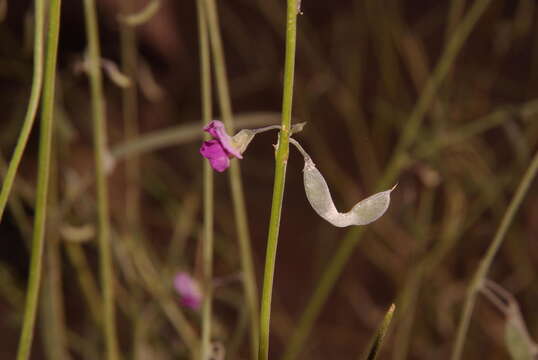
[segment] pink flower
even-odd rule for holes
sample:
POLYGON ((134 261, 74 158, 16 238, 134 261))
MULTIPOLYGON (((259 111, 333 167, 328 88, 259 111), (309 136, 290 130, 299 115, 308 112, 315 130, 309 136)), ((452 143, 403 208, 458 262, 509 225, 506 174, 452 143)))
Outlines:
POLYGON ((230 158, 234 157, 242 159, 242 156, 240 151, 234 144, 232 137, 227 134, 224 125, 221 121, 215 120, 209 123, 203 130, 207 132, 215 139, 207 141, 204 141, 200 149, 201 155, 209 160, 212 168, 218 172, 222 172, 230 166, 230 158))
POLYGON ((174 279, 174 287, 180 297, 182 305, 192 309, 197 310, 201 307, 203 296, 200 288, 198 283, 192 276, 185 272, 179 272, 174 279))

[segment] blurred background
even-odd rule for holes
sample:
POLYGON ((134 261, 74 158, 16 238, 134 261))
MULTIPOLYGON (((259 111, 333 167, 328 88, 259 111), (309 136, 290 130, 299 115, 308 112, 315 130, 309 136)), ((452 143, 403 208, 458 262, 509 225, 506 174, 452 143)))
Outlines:
MULTIPOLYGON (((380 359, 446 359, 450 355, 467 285, 493 237, 513 193, 538 147, 538 9, 534 0, 494 0, 478 20, 437 92, 403 157, 404 161, 389 211, 361 235, 297 358, 304 359, 357 359, 367 347, 387 308, 395 301, 396 313, 380 359)), ((198 28, 195 1, 162 1, 156 15, 135 29, 137 62, 131 86, 138 102, 124 106, 121 72, 124 41, 118 13, 142 10, 148 1, 97 0, 102 56, 106 61, 105 84, 109 149, 118 156, 111 166, 109 178, 119 334, 123 358, 150 359, 189 358, 170 314, 180 310, 195 331, 199 332, 200 314, 183 306, 172 288, 173 276, 179 271, 200 274, 202 207, 201 113, 198 28), (139 159, 140 176, 126 176, 125 159, 139 159), (124 239, 134 234, 139 240, 133 250, 124 239), (130 111, 136 122, 126 127, 123 116, 130 111), (171 135, 172 141, 163 141, 159 134, 171 135), (137 192, 133 203, 128 191, 137 192)), ((344 211, 374 192, 408 120, 443 54, 447 42, 475 1, 363 0, 320 1, 303 0, 299 17, 293 117, 309 124, 296 136, 326 178, 338 209, 344 211)), ((49 339, 60 319, 71 359, 102 359, 98 281, 94 171, 89 86, 84 69, 86 42, 82 1, 63 1, 57 84, 55 141, 43 286, 32 359, 56 359, 49 339)), ((236 127, 253 128, 280 122, 284 50, 285 1, 230 0, 217 2, 236 127)), ((316 215, 305 197, 302 179, 303 158, 292 148, 288 169, 276 269, 272 313, 271 358, 281 358, 324 270, 348 232, 334 227, 316 215)), ((35 126, 0 231, 0 359, 14 359, 20 330, 28 270, 36 182, 38 130, 35 126)), ((214 337, 230 359, 250 358, 241 265, 228 176, 215 173, 215 264, 214 337)), ((32 1, 9 0, 0 27, 0 146, 3 170, 11 156, 26 109, 32 73, 32 1)), ((538 192, 534 184, 520 208, 488 276, 515 296, 531 337, 538 338, 538 243, 538 192)), ((240 160, 257 282, 261 284, 272 192, 276 132, 258 135, 240 160)), ((509 359, 504 342, 505 315, 480 294, 466 341, 464 359, 509 359)), ((214 117, 220 118, 217 96, 214 97, 214 117)))

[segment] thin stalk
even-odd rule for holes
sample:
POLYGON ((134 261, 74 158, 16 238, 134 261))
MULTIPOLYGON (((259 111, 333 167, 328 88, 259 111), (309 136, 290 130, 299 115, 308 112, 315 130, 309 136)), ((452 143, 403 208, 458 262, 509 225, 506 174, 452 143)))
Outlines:
MULTIPOLYGON (((21 335, 18 349, 17 360, 25 360, 29 358, 31 350, 42 275, 42 266, 46 219, 47 215, 47 200, 50 170, 50 162, 52 143, 55 87, 57 55, 60 21, 60 10, 61 0, 50 0, 49 7, 48 31, 44 78, 40 134, 36 202, 28 285, 21 335)), ((41 17, 44 10, 42 1, 36 1, 36 17, 41 17)))
POLYGON ((263 285, 260 318, 260 336, 258 360, 267 360, 269 355, 269 342, 270 326, 271 304, 277 246, 278 240, 285 183, 286 167, 289 154, 289 140, 291 124, 294 77, 296 45, 297 17, 297 0, 287 0, 287 6, 286 37, 282 115, 281 129, 279 135, 278 147, 276 152, 275 171, 271 212, 269 225, 263 285))
POLYGON ((482 259, 476 272, 472 279, 467 291, 464 307, 458 327, 456 339, 451 359, 456 360, 460 359, 462 354, 465 340, 477 295, 482 284, 485 280, 494 258, 498 250, 502 243, 507 231, 527 192, 538 170, 538 152, 537 152, 524 175, 504 215, 492 241, 485 255, 482 259))
POLYGON ((105 104, 103 94, 102 76, 100 66, 100 49, 96 10, 94 0, 84 0, 84 7, 89 60, 89 77, 90 81, 93 127, 96 182, 98 217, 98 236, 103 308, 103 320, 107 359, 114 360, 119 359, 116 325, 113 281, 113 269, 110 245, 110 223, 107 182, 104 163, 106 151, 106 123, 105 104))
MULTIPOLYGON (((236 160, 232 160, 229 175, 235 219, 239 243, 241 264, 243 272, 243 283, 245 288, 247 304, 249 311, 251 343, 251 356, 255 359, 258 346, 258 300, 256 280, 252 254, 251 244, 241 176, 240 167, 236 160)), ((223 120, 228 131, 232 134, 234 129, 233 122, 233 118, 224 55, 215 0, 204 0, 204 5, 207 16, 210 43, 213 57, 217 89, 221 114, 223 120)))
POLYGON ((1 221, 17 172, 24 151, 35 119, 40 98, 43 80, 43 46, 44 10, 44 0, 35 0, 35 25, 34 34, 33 67, 33 74, 31 90, 28 106, 22 128, 11 160, 4 178, 0 195, 0 221, 1 221))
MULTIPOLYGON (((139 135, 138 116, 138 95, 136 83, 138 58, 136 29, 124 21, 120 21, 121 64, 123 73, 130 81, 130 86, 122 87, 122 99, 123 137, 125 141, 136 141, 139 135)), ((140 223, 141 196, 140 187, 140 157, 135 155, 126 159, 125 164, 125 219, 124 226, 125 236, 131 241, 139 241, 143 239, 140 223)), ((133 312, 137 314, 141 311, 140 306, 142 295, 142 289, 131 281, 129 291, 132 295, 133 312)), ((132 340, 133 357, 138 358, 140 347, 137 340, 138 333, 137 329, 141 323, 138 316, 132 316, 131 320, 133 325, 132 340)), ((122 15, 132 13, 135 4, 129 0, 120 1, 122 15)))
MULTIPOLYGON (((464 19, 459 23, 445 49, 415 107, 406 124, 393 156, 386 169, 383 177, 378 183, 377 189, 382 189, 394 183, 405 165, 406 152, 416 137, 426 113, 433 101, 438 90, 447 74, 463 44, 491 1, 492 0, 476 0, 464 19)), ((283 360, 296 359, 320 311, 352 253, 364 233, 363 228, 353 228, 348 231, 341 244, 327 265, 297 325, 297 329, 288 343, 284 353, 283 360)))
POLYGON ((59 174, 58 141, 54 141, 53 145, 50 175, 49 207, 53 212, 49 218, 49 228, 46 233, 47 240, 45 246, 45 271, 43 285, 43 299, 41 309, 41 313, 45 322, 43 326, 47 331, 42 332, 47 358, 51 360, 66 360, 70 359, 67 347, 66 326, 65 321, 64 304, 62 280, 62 269, 60 249, 59 218, 59 174))
MULTIPOLYGON (((138 123, 138 97, 136 83, 137 61, 138 63, 137 48, 137 41, 135 29, 131 26, 121 23, 121 29, 120 33, 121 43, 121 49, 122 71, 131 81, 131 85, 122 89, 122 109, 124 128, 124 140, 127 142, 137 140, 139 132, 138 123)), ((137 226, 140 222, 140 189, 139 185, 140 173, 140 162, 138 156, 133 156, 125 160, 126 190, 126 197, 125 201, 127 230, 135 235, 137 226)), ((129 13, 133 6, 132 1, 128 0, 123 0, 121 4, 124 13, 129 13)))
POLYGON ((83 297, 84 297, 87 303, 90 315, 96 326, 97 325, 101 325, 102 321, 101 316, 101 308, 100 310, 101 298, 100 293, 90 267, 82 246, 78 244, 67 243, 65 246, 66 254, 69 261, 75 270, 79 282, 83 297))
MULTIPOLYGON (((214 235, 213 231, 214 217, 214 182, 213 171, 208 161, 203 161, 203 198, 204 210, 203 253, 203 282, 204 292, 202 314, 202 338, 201 347, 202 360, 211 358, 211 342, 212 306, 213 287, 212 283, 213 273, 213 243, 214 235)), ((212 117, 211 74, 210 53, 206 17, 204 7, 202 0, 196 0, 199 30, 200 58, 200 75, 202 106, 202 124, 205 125, 211 121, 212 117)), ((210 138, 207 133, 206 139, 210 138)))

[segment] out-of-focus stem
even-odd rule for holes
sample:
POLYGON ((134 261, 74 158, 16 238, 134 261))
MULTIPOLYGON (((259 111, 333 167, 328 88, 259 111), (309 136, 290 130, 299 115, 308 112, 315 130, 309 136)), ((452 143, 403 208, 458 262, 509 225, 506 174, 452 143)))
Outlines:
MULTIPOLYGON (((214 234, 213 230, 214 218, 214 182, 213 171, 208 161, 203 160, 203 197, 204 211, 203 252, 203 289, 202 328, 201 359, 209 359, 211 355, 212 306, 213 288, 212 280, 213 276, 213 244, 214 234)), ((197 14, 198 14, 200 57, 201 61, 200 68, 200 76, 202 105, 202 124, 206 125, 212 120, 212 113, 211 79, 210 54, 208 34, 206 17, 203 0, 197 0, 197 14)), ((208 133, 205 138, 208 139, 208 133)))
MULTIPOLYGON (((137 41, 135 28, 122 23, 120 32, 121 48, 122 71, 131 81, 131 85, 122 89, 122 106, 124 129, 124 140, 127 142, 136 140, 139 132, 138 123, 138 100, 136 83, 137 61, 138 63, 137 48, 137 41)), ((135 155, 126 159, 125 163, 126 179, 126 198, 125 202, 126 216, 126 222, 128 231, 134 233, 139 222, 140 208, 140 189, 139 185, 140 171, 139 157, 135 155)), ((122 0, 122 7, 124 12, 128 12, 132 8, 131 1, 122 0)))
POLYGON ((60 242, 58 222, 59 187, 58 164, 58 151, 56 141, 53 145, 51 166, 50 185, 51 183, 49 207, 53 212, 51 218, 52 224, 47 231, 47 241, 45 245, 45 262, 44 287, 43 291, 44 297, 41 309, 41 313, 46 324, 47 331, 43 332, 43 336, 48 359, 53 360, 66 360, 70 358, 67 349, 67 345, 63 295, 62 286, 62 268, 60 254, 60 242))
POLYGON ((44 10, 44 0, 35 0, 35 12, 34 17, 35 19, 33 61, 33 75, 31 91, 27 110, 21 131, 14 152, 3 181, 0 193, 0 221, 1 221, 17 172, 25 148, 34 122, 38 107, 42 88, 43 76, 43 46, 44 10))
MULTIPOLYGON (((17 360, 27 360, 30 355, 36 317, 42 273, 42 263, 47 212, 47 200, 50 169, 50 162, 52 143, 55 85, 57 55, 60 21, 60 10, 61 0, 50 0, 48 12, 49 16, 48 22, 49 26, 47 40, 42 107, 39 148, 36 202, 33 234, 28 285, 21 335, 17 355, 17 360)), ((43 16, 44 6, 42 1, 36 1, 36 19, 43 16)))
MULTIPOLYGON (((249 310, 251 342, 251 357, 255 358, 258 346, 258 320, 257 316, 258 312, 258 301, 257 288, 248 226, 248 222, 243 189, 240 171, 240 167, 236 160, 232 160, 231 166, 229 170, 229 174, 236 225, 238 233, 240 256, 243 272, 243 283, 245 288, 247 304, 249 310)), ((213 58, 217 89, 221 114, 222 118, 229 133, 233 133, 234 128, 232 110, 227 77, 225 60, 224 55, 215 0, 204 0, 204 5, 207 18, 210 42, 213 58)))
POLYGON ((100 66, 100 53, 99 36, 95 4, 94 0, 84 0, 84 4, 86 28, 86 34, 88 43, 89 67, 89 74, 91 93, 91 99, 94 139, 94 149, 98 216, 98 236, 103 307, 103 321, 106 347, 106 359, 115 360, 119 359, 115 312, 114 297, 114 286, 113 269, 110 242, 110 220, 108 204, 108 192, 104 161, 106 154, 106 123, 105 104, 103 94, 102 76, 100 66))

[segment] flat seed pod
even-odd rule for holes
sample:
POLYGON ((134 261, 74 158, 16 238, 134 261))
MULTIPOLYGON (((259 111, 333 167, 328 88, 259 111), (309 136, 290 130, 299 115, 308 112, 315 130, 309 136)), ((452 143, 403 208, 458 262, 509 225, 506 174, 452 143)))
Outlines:
POLYGON ((349 212, 343 213, 338 212, 333 201, 326 181, 309 156, 295 140, 290 139, 290 142, 295 145, 304 156, 305 163, 303 171, 303 177, 306 195, 308 200, 312 207, 318 215, 332 224, 337 227, 345 227, 353 225, 366 225, 380 218, 386 211, 390 203, 390 194, 395 188, 375 194, 357 203, 349 212))

